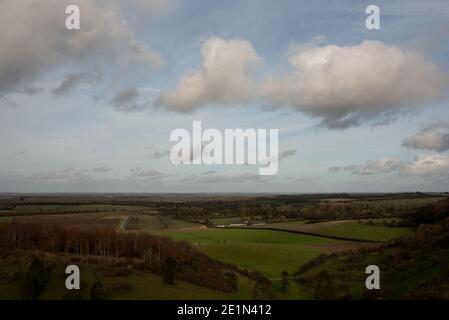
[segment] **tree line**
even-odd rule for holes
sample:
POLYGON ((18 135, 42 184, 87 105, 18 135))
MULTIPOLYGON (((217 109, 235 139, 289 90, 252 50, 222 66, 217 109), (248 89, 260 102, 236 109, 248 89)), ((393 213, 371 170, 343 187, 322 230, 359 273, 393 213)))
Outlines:
POLYGON ((142 233, 131 233, 127 234, 106 230, 89 230, 65 229, 55 225, 39 224, 27 224, 9 223, 0 225, 0 248, 4 250, 27 250, 40 251, 57 254, 68 254, 82 256, 93 256, 111 258, 118 260, 124 258, 132 260, 141 268, 163 276, 167 283, 173 283, 175 279, 182 280, 213 289, 225 292, 235 291, 236 287, 235 278, 226 276, 225 269, 236 268, 214 260, 208 256, 201 253, 186 242, 179 242, 163 237, 142 233))

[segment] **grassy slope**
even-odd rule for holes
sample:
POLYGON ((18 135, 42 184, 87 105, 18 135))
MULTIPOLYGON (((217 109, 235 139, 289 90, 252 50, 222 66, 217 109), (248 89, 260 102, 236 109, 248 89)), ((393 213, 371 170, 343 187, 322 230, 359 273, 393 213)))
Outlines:
POLYGON ((309 236, 292 234, 274 231, 258 230, 218 229, 210 229, 201 231, 160 232, 159 234, 170 237, 176 240, 183 240, 188 241, 198 246, 198 249, 214 258, 227 262, 233 263, 242 267, 263 272, 267 277, 274 278, 278 278, 283 270, 290 272, 296 271, 298 266, 304 263, 323 252, 319 245, 325 246, 331 244, 343 244, 345 242, 309 236))
MULTIPOLYGON (((90 299, 90 287, 95 280, 99 279, 106 290, 108 299, 251 299, 254 282, 247 278, 238 275, 237 285, 238 291, 230 293, 225 293, 194 285, 186 282, 178 281, 173 285, 164 284, 161 277, 153 274, 140 272, 134 272, 126 276, 106 276, 94 270, 91 266, 85 265, 80 265, 81 275, 81 298, 86 299, 90 299), (129 288, 125 290, 117 289, 117 283, 125 284, 129 288)), ((39 299, 52 299, 56 300, 69 297, 74 295, 76 291, 68 291, 65 287, 65 276, 63 268, 57 268, 52 274, 47 287, 39 299)), ((0 281, 0 300, 5 299, 21 299, 20 281, 0 281)), ((1 274, 12 272, 17 266, 2 264, 0 267, 1 274)))
POLYGON ((338 288, 337 293, 337 297, 342 297, 349 293, 352 298, 360 299, 368 292, 365 288, 365 280, 367 276, 364 271, 367 266, 372 264, 380 266, 381 278, 381 289, 386 292, 388 298, 399 299, 407 298, 410 290, 418 288, 425 282, 449 270, 449 249, 441 248, 422 251, 400 261, 392 264, 392 257, 399 251, 395 248, 386 250, 381 253, 373 253, 364 255, 348 261, 348 257, 343 256, 336 259, 332 259, 325 263, 301 275, 306 277, 316 275, 325 270, 330 273, 338 288), (437 261, 434 257, 438 257, 437 261))

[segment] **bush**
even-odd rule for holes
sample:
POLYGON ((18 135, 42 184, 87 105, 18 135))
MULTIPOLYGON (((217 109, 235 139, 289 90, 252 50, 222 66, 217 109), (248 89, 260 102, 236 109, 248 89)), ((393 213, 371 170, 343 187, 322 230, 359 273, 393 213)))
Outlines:
POLYGON ((270 280, 264 277, 259 277, 258 279, 253 290, 253 295, 254 299, 259 300, 271 300, 276 298, 274 293, 273 286, 270 280))
POLYGON ((106 292, 100 280, 97 279, 92 285, 91 287, 90 294, 91 300, 102 300, 106 299, 106 292))
POLYGON ((284 270, 281 274, 280 290, 284 293, 288 291, 290 284, 289 280, 289 276, 288 272, 284 270))
POLYGON ((36 257, 34 257, 28 269, 24 275, 22 283, 22 297, 27 300, 34 300, 38 298, 44 290, 48 282, 48 274, 42 262, 36 257))
POLYGON ((178 263, 176 259, 172 257, 168 257, 166 260, 166 264, 163 276, 163 279, 164 283, 169 284, 174 284, 178 267, 178 263))

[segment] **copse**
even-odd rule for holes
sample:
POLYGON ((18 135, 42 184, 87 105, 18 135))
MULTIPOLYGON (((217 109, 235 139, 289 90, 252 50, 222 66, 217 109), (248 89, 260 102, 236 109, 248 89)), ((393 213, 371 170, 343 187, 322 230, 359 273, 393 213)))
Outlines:
POLYGON ((407 216, 407 219, 412 226, 418 226, 422 224, 434 224, 444 220, 444 219, 449 218, 449 199, 445 199, 435 203, 426 205, 418 208, 411 214, 407 216))
MULTIPOLYGON (((116 259, 126 258, 136 261, 141 267, 154 273, 163 275, 167 270, 167 261, 176 261, 176 278, 220 291, 229 292, 234 290, 236 284, 223 274, 223 269, 233 267, 214 260, 206 255, 201 253, 186 242, 177 242, 168 238, 142 233, 121 233, 105 230, 89 230, 65 229, 55 225, 10 223, 8 224, 0 224, 0 249, 7 250, 27 250, 47 252, 57 254, 66 254, 82 256, 95 256, 116 259)), ((175 278, 173 273, 173 282, 175 278)))

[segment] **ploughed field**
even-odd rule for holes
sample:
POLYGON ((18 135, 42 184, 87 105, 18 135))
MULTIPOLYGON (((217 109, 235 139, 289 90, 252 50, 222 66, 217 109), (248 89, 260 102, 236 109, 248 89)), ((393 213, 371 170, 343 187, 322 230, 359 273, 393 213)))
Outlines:
POLYGON ((66 228, 89 229, 118 229, 122 223, 129 215, 127 214, 116 212, 103 212, 101 213, 71 214, 65 214, 41 215, 21 216, 17 216, 10 219, 16 223, 29 223, 54 224, 66 228))

